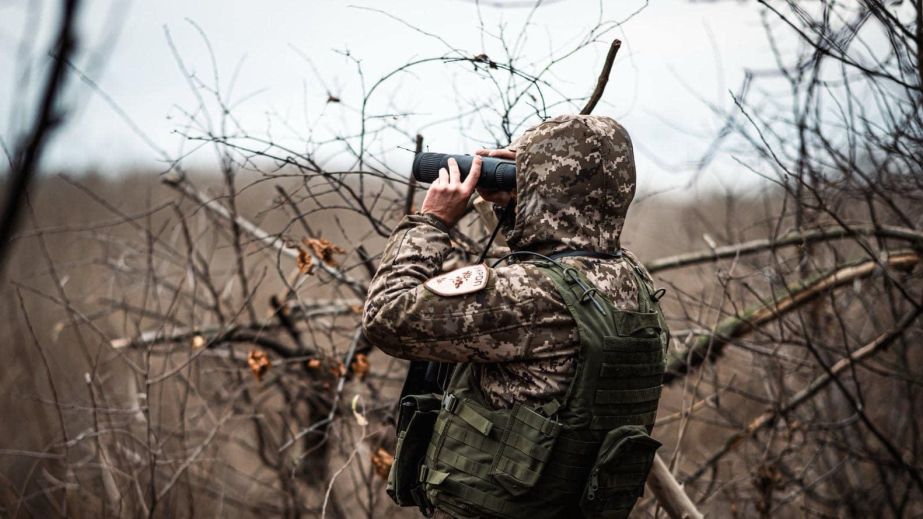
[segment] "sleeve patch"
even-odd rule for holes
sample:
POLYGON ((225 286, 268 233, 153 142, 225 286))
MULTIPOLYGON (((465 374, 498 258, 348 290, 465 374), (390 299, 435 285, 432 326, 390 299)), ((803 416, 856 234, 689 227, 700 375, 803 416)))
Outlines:
POLYGON ((489 277, 489 270, 486 265, 482 264, 465 267, 434 277, 425 282, 424 286, 429 290, 437 295, 449 297, 473 293, 481 290, 486 287, 489 277))

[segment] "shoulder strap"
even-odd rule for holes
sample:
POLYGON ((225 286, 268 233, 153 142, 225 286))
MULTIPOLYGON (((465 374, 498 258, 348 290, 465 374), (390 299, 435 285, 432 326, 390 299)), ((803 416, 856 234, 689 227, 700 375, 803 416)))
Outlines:
MULTIPOLYGON (((592 343, 602 344, 604 337, 615 333, 614 317, 617 311, 607 297, 597 291, 595 286, 580 272, 576 268, 548 262, 533 262, 552 282, 567 306, 569 311, 577 323, 581 344, 592 343), (593 300, 599 306, 595 309, 587 295, 595 296, 593 300), (602 311, 597 310, 600 306, 602 311)), ((562 403, 553 405, 554 409, 565 406, 573 399, 576 385, 582 378, 581 370, 585 369, 586 359, 583 350, 578 361, 577 370, 572 378, 562 403)))
POLYGON ((623 255, 623 257, 631 266, 631 271, 638 289, 637 293, 639 312, 648 313, 658 311, 655 307, 656 299, 652 291, 652 287, 648 283, 643 274, 642 267, 629 255, 623 255))
POLYGON ((664 352, 665 354, 669 345, 670 335, 665 316, 659 303, 660 296, 655 295, 659 292, 661 296, 664 288, 652 293, 652 286, 648 284, 643 274, 641 266, 629 255, 624 255, 624 257, 632 266, 631 270, 638 286, 638 295, 639 311, 644 312, 652 312, 656 313, 659 325, 663 333, 662 340, 664 352))
POLYGON ((631 255, 624 253, 623 249, 618 249, 615 253, 597 251, 583 250, 566 250, 551 254, 546 258, 560 265, 556 260, 569 257, 584 257, 602 259, 627 260, 632 267, 631 271, 638 287, 638 301, 639 311, 647 313, 655 311, 654 305, 658 300, 657 293, 652 291, 653 287, 648 284, 643 273, 642 267, 637 263, 631 255))

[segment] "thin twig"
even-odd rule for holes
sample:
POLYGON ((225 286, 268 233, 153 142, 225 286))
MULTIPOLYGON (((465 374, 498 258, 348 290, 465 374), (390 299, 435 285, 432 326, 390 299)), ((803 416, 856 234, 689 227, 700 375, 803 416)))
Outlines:
POLYGON ((579 113, 583 115, 588 115, 592 113, 603 94, 609 80, 609 76, 616 56, 620 48, 622 42, 618 39, 614 39, 610 46, 602 69, 600 73, 594 90, 584 107, 579 113))

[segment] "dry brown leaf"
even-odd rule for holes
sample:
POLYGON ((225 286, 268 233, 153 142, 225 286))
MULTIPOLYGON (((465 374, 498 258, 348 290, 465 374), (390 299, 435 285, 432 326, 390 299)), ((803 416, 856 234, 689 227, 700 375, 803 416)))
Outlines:
POLYGON ((306 238, 302 240, 305 245, 311 248, 316 256, 327 265, 334 267, 338 265, 333 258, 334 254, 345 254, 346 250, 325 239, 321 238, 317 239, 310 238, 306 238))
POLYGON ((309 275, 313 273, 314 266, 312 257, 308 252, 298 247, 298 254, 296 262, 300 272, 303 274, 309 275))
POLYGON ((271 368, 271 362, 267 354, 261 350, 257 349, 252 349, 248 355, 248 364, 251 370, 258 382, 261 381, 262 376, 271 368))
POLYGON ((380 447, 377 451, 372 454, 371 461, 377 474, 384 479, 387 479, 392 465, 394 461, 394 456, 382 447, 380 447))
POLYGON ((307 361, 307 364, 308 368, 312 369, 316 369, 320 368, 321 364, 321 360, 316 358, 312 358, 307 361))
POLYGON ((362 353, 357 353, 352 364, 352 369, 357 379, 362 380, 366 375, 369 371, 370 367, 368 360, 367 355, 362 353))

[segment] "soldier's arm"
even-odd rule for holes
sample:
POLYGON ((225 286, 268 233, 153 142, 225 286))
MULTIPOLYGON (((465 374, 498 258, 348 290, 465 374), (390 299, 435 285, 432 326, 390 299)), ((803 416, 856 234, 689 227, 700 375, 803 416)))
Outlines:
POLYGON ((425 282, 439 275, 443 261, 451 246, 446 227, 433 215, 409 215, 402 220, 392 235, 383 255, 379 269, 371 284, 364 311, 363 326, 367 339, 387 353, 403 359, 449 362, 498 362, 518 360, 534 357, 537 348, 544 352, 546 331, 557 326, 566 331, 573 324, 559 299, 548 297, 546 281, 527 266, 515 265, 486 270, 486 284, 479 290, 459 295, 440 295, 425 286, 425 282))

